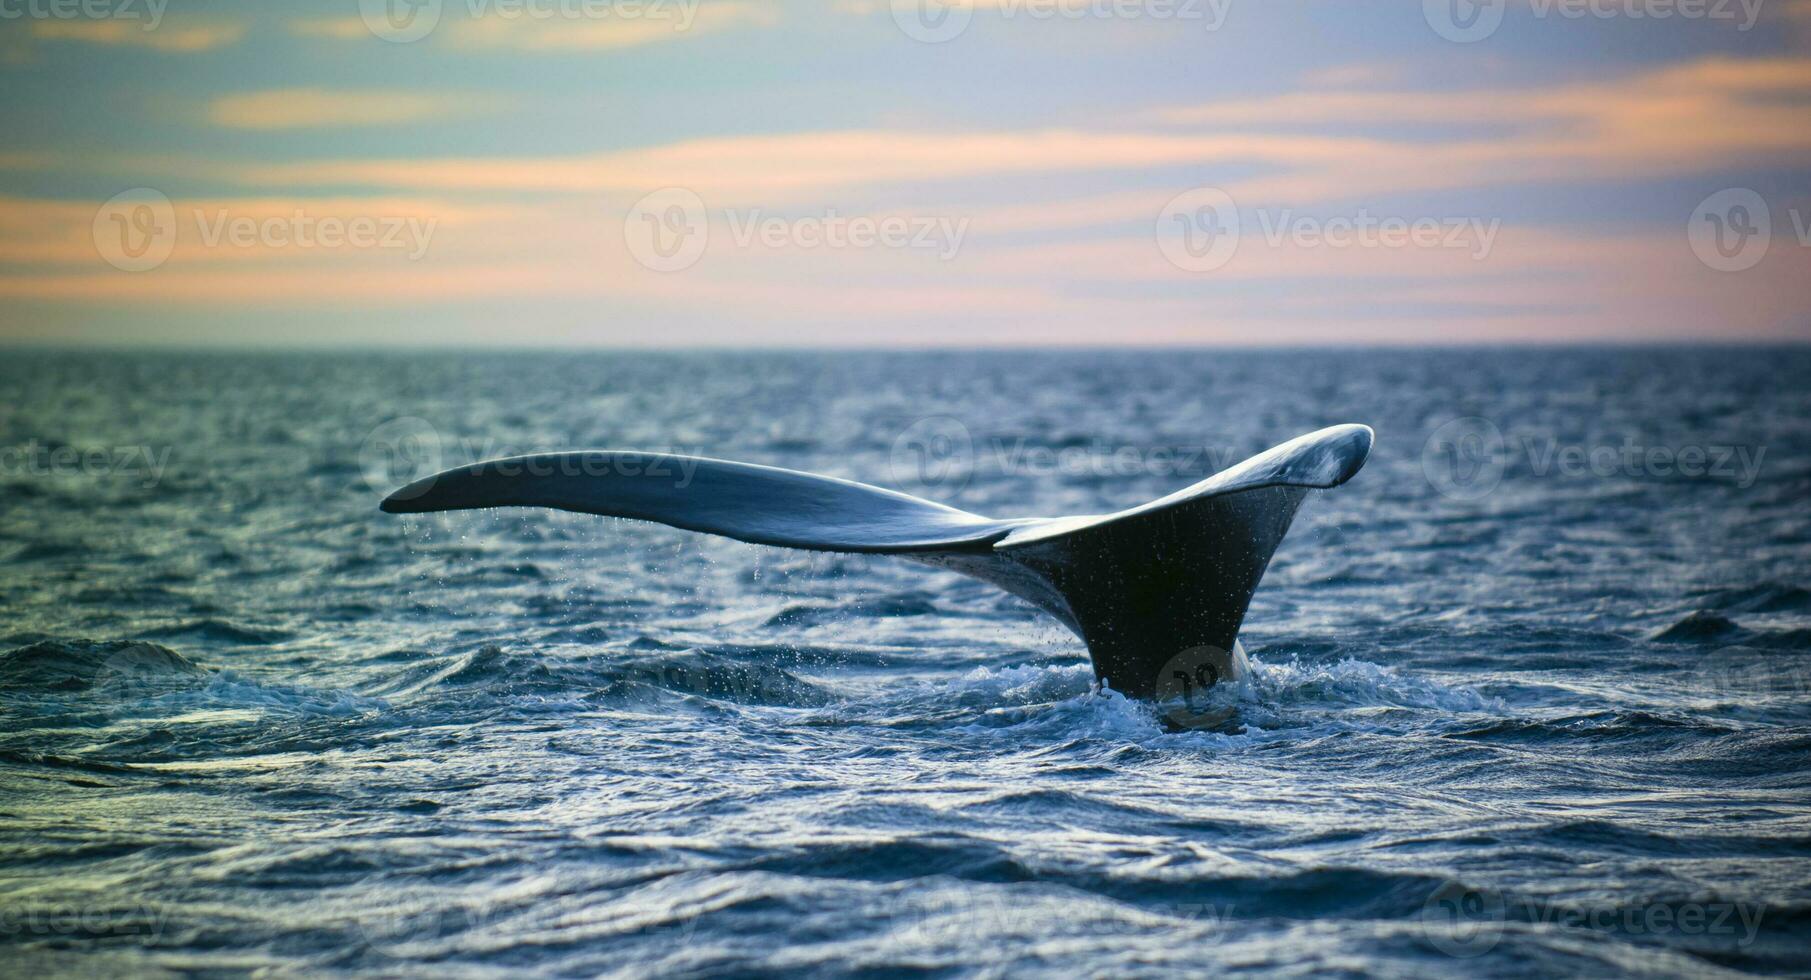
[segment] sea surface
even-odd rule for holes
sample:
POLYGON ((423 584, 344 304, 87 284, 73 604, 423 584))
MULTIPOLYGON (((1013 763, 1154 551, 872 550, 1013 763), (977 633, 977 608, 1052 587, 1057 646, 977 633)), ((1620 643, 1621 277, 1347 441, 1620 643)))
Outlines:
POLYGON ((0 360, 0 975, 1048 975, 1807 975, 1811 959, 1811 350, 1790 348, 1251 352, 155 354, 8 351, 0 360), (1208 728, 1178 726, 1162 707, 1093 688, 1083 646, 1045 616, 984 584, 894 559, 781 551, 624 521, 525 509, 398 517, 377 511, 383 494, 427 469, 538 449, 656 448, 805 469, 909 490, 991 516, 1099 513, 1156 498, 1295 434, 1350 420, 1376 428, 1376 452, 1351 484, 1310 497, 1258 592, 1242 636, 1251 676, 1215 694, 1229 711, 1208 728))

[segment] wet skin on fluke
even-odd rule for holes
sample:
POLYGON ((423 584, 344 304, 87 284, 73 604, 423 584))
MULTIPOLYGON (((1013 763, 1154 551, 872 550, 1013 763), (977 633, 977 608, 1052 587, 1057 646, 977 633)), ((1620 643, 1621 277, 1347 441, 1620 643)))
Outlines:
POLYGON ((759 544, 831 552, 890 554, 968 574, 1016 594, 1054 616, 1087 644, 1097 678, 1118 692, 1144 699, 1168 694, 1180 661, 1188 670, 1183 685, 1212 686, 1237 660, 1206 658, 1196 651, 1231 651, 1256 587, 1308 490, 1337 487, 1358 472, 1369 454, 1374 433, 1365 425, 1344 424, 1300 436, 1158 500, 1110 514, 1052 518, 993 519, 875 486, 782 468, 667 454, 598 450, 535 454, 488 461, 436 474, 405 486, 382 501, 386 513, 416 513, 500 507, 540 507, 649 521, 759 544))

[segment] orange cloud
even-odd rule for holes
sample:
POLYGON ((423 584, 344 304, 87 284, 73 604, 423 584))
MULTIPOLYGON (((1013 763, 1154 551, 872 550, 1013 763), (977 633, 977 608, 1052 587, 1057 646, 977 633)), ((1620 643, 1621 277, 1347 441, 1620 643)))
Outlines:
MULTIPOLYGON (((774 26, 780 21, 779 7, 770 0, 639 0, 638 5, 600 6, 598 16, 556 14, 553 7, 543 8, 550 13, 538 15, 530 8, 489 9, 475 17, 445 20, 431 35, 459 48, 550 52, 622 49, 677 40, 741 28, 774 26)), ((286 25, 292 35, 350 41, 372 40, 371 30, 360 17, 293 19, 286 25)))
POLYGON ((479 97, 382 90, 330 90, 314 88, 298 88, 221 96, 211 103, 207 117, 215 124, 226 128, 268 130, 385 125, 428 120, 476 111, 487 107, 490 101, 479 97))
POLYGON ((1145 171, 1188 166, 1250 208, 1354 207, 1391 193, 1531 183, 1727 173, 1734 166, 1811 162, 1811 131, 1797 121, 1811 90, 1811 61, 1711 59, 1592 84, 1566 83, 1511 92, 1353 92, 1336 85, 1279 96, 1157 110, 1143 128, 952 133, 864 130, 703 139, 623 151, 559 157, 351 160, 185 169, 284 191, 202 203, 245 216, 280 218, 298 206, 320 213, 437 215, 433 247, 414 262, 393 253, 206 246, 187 231, 167 264, 147 273, 116 272, 99 261, 90 228, 98 202, 0 200, 0 296, 67 304, 154 301, 213 307, 454 304, 469 299, 637 310, 699 323, 737 309, 736 323, 783 322, 787 339, 849 341, 848 320, 897 319, 921 342, 1099 342, 1101 323, 1124 324, 1120 340, 1280 342, 1701 336, 1711 326, 1731 337, 1785 337, 1811 313, 1802 284, 1807 261, 1779 201, 1772 252, 1753 270, 1715 273, 1692 255, 1683 225, 1632 232, 1505 226, 1487 254, 1428 248, 1316 248, 1248 226, 1234 261, 1208 275, 1185 272, 1165 260, 1152 228, 1176 187, 1154 184, 1145 171), (857 213, 862 200, 965 219, 973 232, 951 260, 903 250, 776 247, 728 242, 721 208, 857 213), (638 266, 624 243, 627 204, 651 189, 690 186, 713 208, 710 245, 695 267, 665 275, 638 266), (1107 193, 1057 198, 1027 174, 1097 175, 1107 193), (290 198, 293 187, 373 187, 371 196, 290 198), (961 190, 981 204, 937 210, 922 201, 961 190), (1389 130, 1406 123, 1457 128, 1407 140, 1389 130), (1334 122, 1348 135, 1322 136, 1291 129, 1334 122))
POLYGON ((714 200, 820 192, 830 188, 1040 173, 1133 169, 1200 162, 1270 159, 1329 164, 1353 153, 1354 141, 1298 136, 1252 137, 1053 131, 989 134, 939 134, 863 130, 769 136, 703 139, 643 149, 558 158, 410 159, 283 164, 242 168, 223 174, 249 183, 296 185, 353 184, 456 190, 576 193, 606 191, 642 192, 662 186, 685 186, 714 200))
POLYGON ((744 27, 770 27, 779 22, 778 8, 767 0, 715 0, 703 3, 692 0, 646 0, 640 16, 564 17, 505 16, 498 11, 446 25, 453 44, 471 48, 506 48, 532 51, 617 49, 657 43, 744 27))
POLYGON ((32 37, 43 40, 70 41, 113 46, 139 46, 170 53, 192 53, 206 51, 238 42, 245 34, 244 24, 193 24, 185 26, 161 25, 151 29, 139 21, 124 19, 62 20, 43 19, 32 22, 32 37))
POLYGON ((348 17, 291 19, 285 25, 290 34, 300 37, 313 37, 352 41, 374 40, 374 34, 360 16, 348 17))
POLYGON ((663 146, 578 156, 331 161, 242 167, 221 175, 253 184, 360 185, 424 190, 549 193, 642 192, 664 186, 684 186, 721 203, 807 199, 835 188, 927 185, 941 181, 1051 173, 1243 164, 1262 173, 1226 185, 1242 203, 1275 202, 1297 204, 1397 192, 1540 181, 1662 176, 1707 172, 1739 163, 1787 163, 1811 159, 1811 129, 1799 121, 1811 92, 1811 60, 1713 59, 1602 84, 1558 86, 1514 92, 1361 92, 1328 90, 1153 111, 1149 120, 1189 132, 1047 131, 987 133, 937 133, 864 130, 692 140, 663 146), (1333 122, 1358 125, 1416 123, 1475 128, 1480 122, 1503 131, 1443 140, 1297 134, 1286 127, 1333 122))

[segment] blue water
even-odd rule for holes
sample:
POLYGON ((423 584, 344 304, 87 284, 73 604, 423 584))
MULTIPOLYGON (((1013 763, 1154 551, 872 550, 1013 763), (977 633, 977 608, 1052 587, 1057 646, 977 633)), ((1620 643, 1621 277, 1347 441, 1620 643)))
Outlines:
POLYGON ((1811 351, 1579 351, 740 354, 140 355, 12 352, 0 364, 0 755, 0 972, 34 976, 105 973, 664 974, 1152 975, 1223 972, 1430 975, 1811 973, 1811 351), (425 466, 552 447, 649 447, 764 462, 901 487, 1002 517, 1099 512, 1155 498, 1276 441, 1345 420, 1374 425, 1378 449, 1352 484, 1310 498, 1257 595, 1243 635, 1251 678, 1218 694, 1232 715, 1206 730, 1179 729, 1155 706, 1092 690, 1083 647, 1045 617, 980 583, 895 560, 780 551, 588 516, 512 510, 399 518, 376 511, 380 496, 425 466))

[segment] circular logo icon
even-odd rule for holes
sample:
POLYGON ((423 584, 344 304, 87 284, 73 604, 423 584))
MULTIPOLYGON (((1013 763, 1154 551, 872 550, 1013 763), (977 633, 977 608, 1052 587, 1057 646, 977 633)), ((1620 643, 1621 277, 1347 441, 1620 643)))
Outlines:
POLYGON ((1423 0, 1424 19, 1440 37, 1455 43, 1470 43, 1480 41, 1494 34, 1504 19, 1506 0, 1423 0))
POLYGON ((1449 880, 1437 888, 1424 904, 1420 915, 1424 936, 1437 950, 1458 958, 1472 958, 1488 952, 1500 941, 1505 919, 1505 905, 1501 894, 1482 892, 1449 880))
POLYGON ((625 244, 638 263, 655 272, 674 272, 689 268, 701 258, 708 243, 708 219, 704 200, 687 188, 671 187, 655 191, 643 197, 632 206, 624 220, 625 244))
POLYGON ((147 701, 194 685, 199 671, 162 649, 146 643, 132 642, 110 652, 97 671, 88 690, 102 702, 105 713, 114 717, 125 717, 147 701))
POLYGON ((935 492, 948 496, 958 493, 965 487, 972 474, 973 444, 968 428, 959 420, 949 416, 932 416, 918 420, 901 432, 892 443, 889 464, 894 486, 904 492, 921 494, 935 492))
POLYGON ((891 10, 894 21, 903 33, 913 40, 925 43, 941 43, 951 40, 965 31, 973 16, 972 0, 891 0, 891 10))
POLYGON ((1755 191, 1745 188, 1729 188, 1710 195, 1693 211, 1687 226, 1688 241, 1693 252, 1704 265, 1719 272, 1738 272, 1752 268, 1765 257, 1771 243, 1771 214, 1765 200, 1755 191))
POLYGON ((1726 661, 1719 658, 1705 658, 1700 661, 1692 688, 1697 695, 1724 698, 1742 692, 1743 686, 1741 672, 1734 668, 1726 661))
POLYGON ((435 30, 441 18, 443 0, 359 0, 360 15, 369 31, 378 38, 393 43, 409 43, 422 39, 435 30))
POLYGON ((1188 272, 1210 272, 1227 264, 1237 252, 1240 234, 1240 216, 1235 200, 1224 191, 1213 187, 1201 187, 1184 192, 1170 199, 1158 216, 1155 229, 1156 240, 1160 251, 1173 266, 1188 272))
POLYGON ((92 226, 93 240, 101 257, 116 268, 129 272, 144 272, 161 266, 172 253, 177 237, 176 215, 170 199, 159 191, 142 187, 123 192, 108 200, 96 213, 92 226))
POLYGON ((1505 467, 1505 444, 1501 433, 1491 421, 1476 416, 1450 420, 1437 428, 1424 444, 1422 459, 1424 475, 1431 485, 1444 496, 1464 500, 1480 499, 1494 491, 1502 479, 1505 467))
POLYGON ((1235 657, 1226 650, 1210 645, 1201 645, 1184 650, 1164 663, 1156 680, 1156 701, 1165 718, 1178 728, 1199 729, 1218 727, 1233 716, 1233 707, 1229 701, 1212 697, 1214 689, 1224 682, 1236 680, 1235 657))
MULTIPOLYGON (((412 889, 406 893, 385 895, 376 906, 362 910, 357 919, 357 929, 371 948, 388 956, 404 957, 412 944, 431 942, 439 937, 453 935, 481 926, 487 917, 485 907, 453 898, 443 899, 412 889)), ((373 890, 396 889, 395 881, 370 881, 369 888, 373 890)))
POLYGON ((1317 524, 1309 533, 1309 537, 1316 541, 1319 547, 1330 549, 1337 549, 1342 548, 1346 545, 1351 534, 1346 524, 1336 523, 1317 524))
MULTIPOLYGON (((418 417, 403 417, 388 421, 378 426, 366 436, 359 453, 359 467, 367 486, 379 493, 395 492, 442 469, 442 444, 437 431, 432 424, 418 417)), ((411 488, 407 498, 427 492, 429 485, 411 488)))

